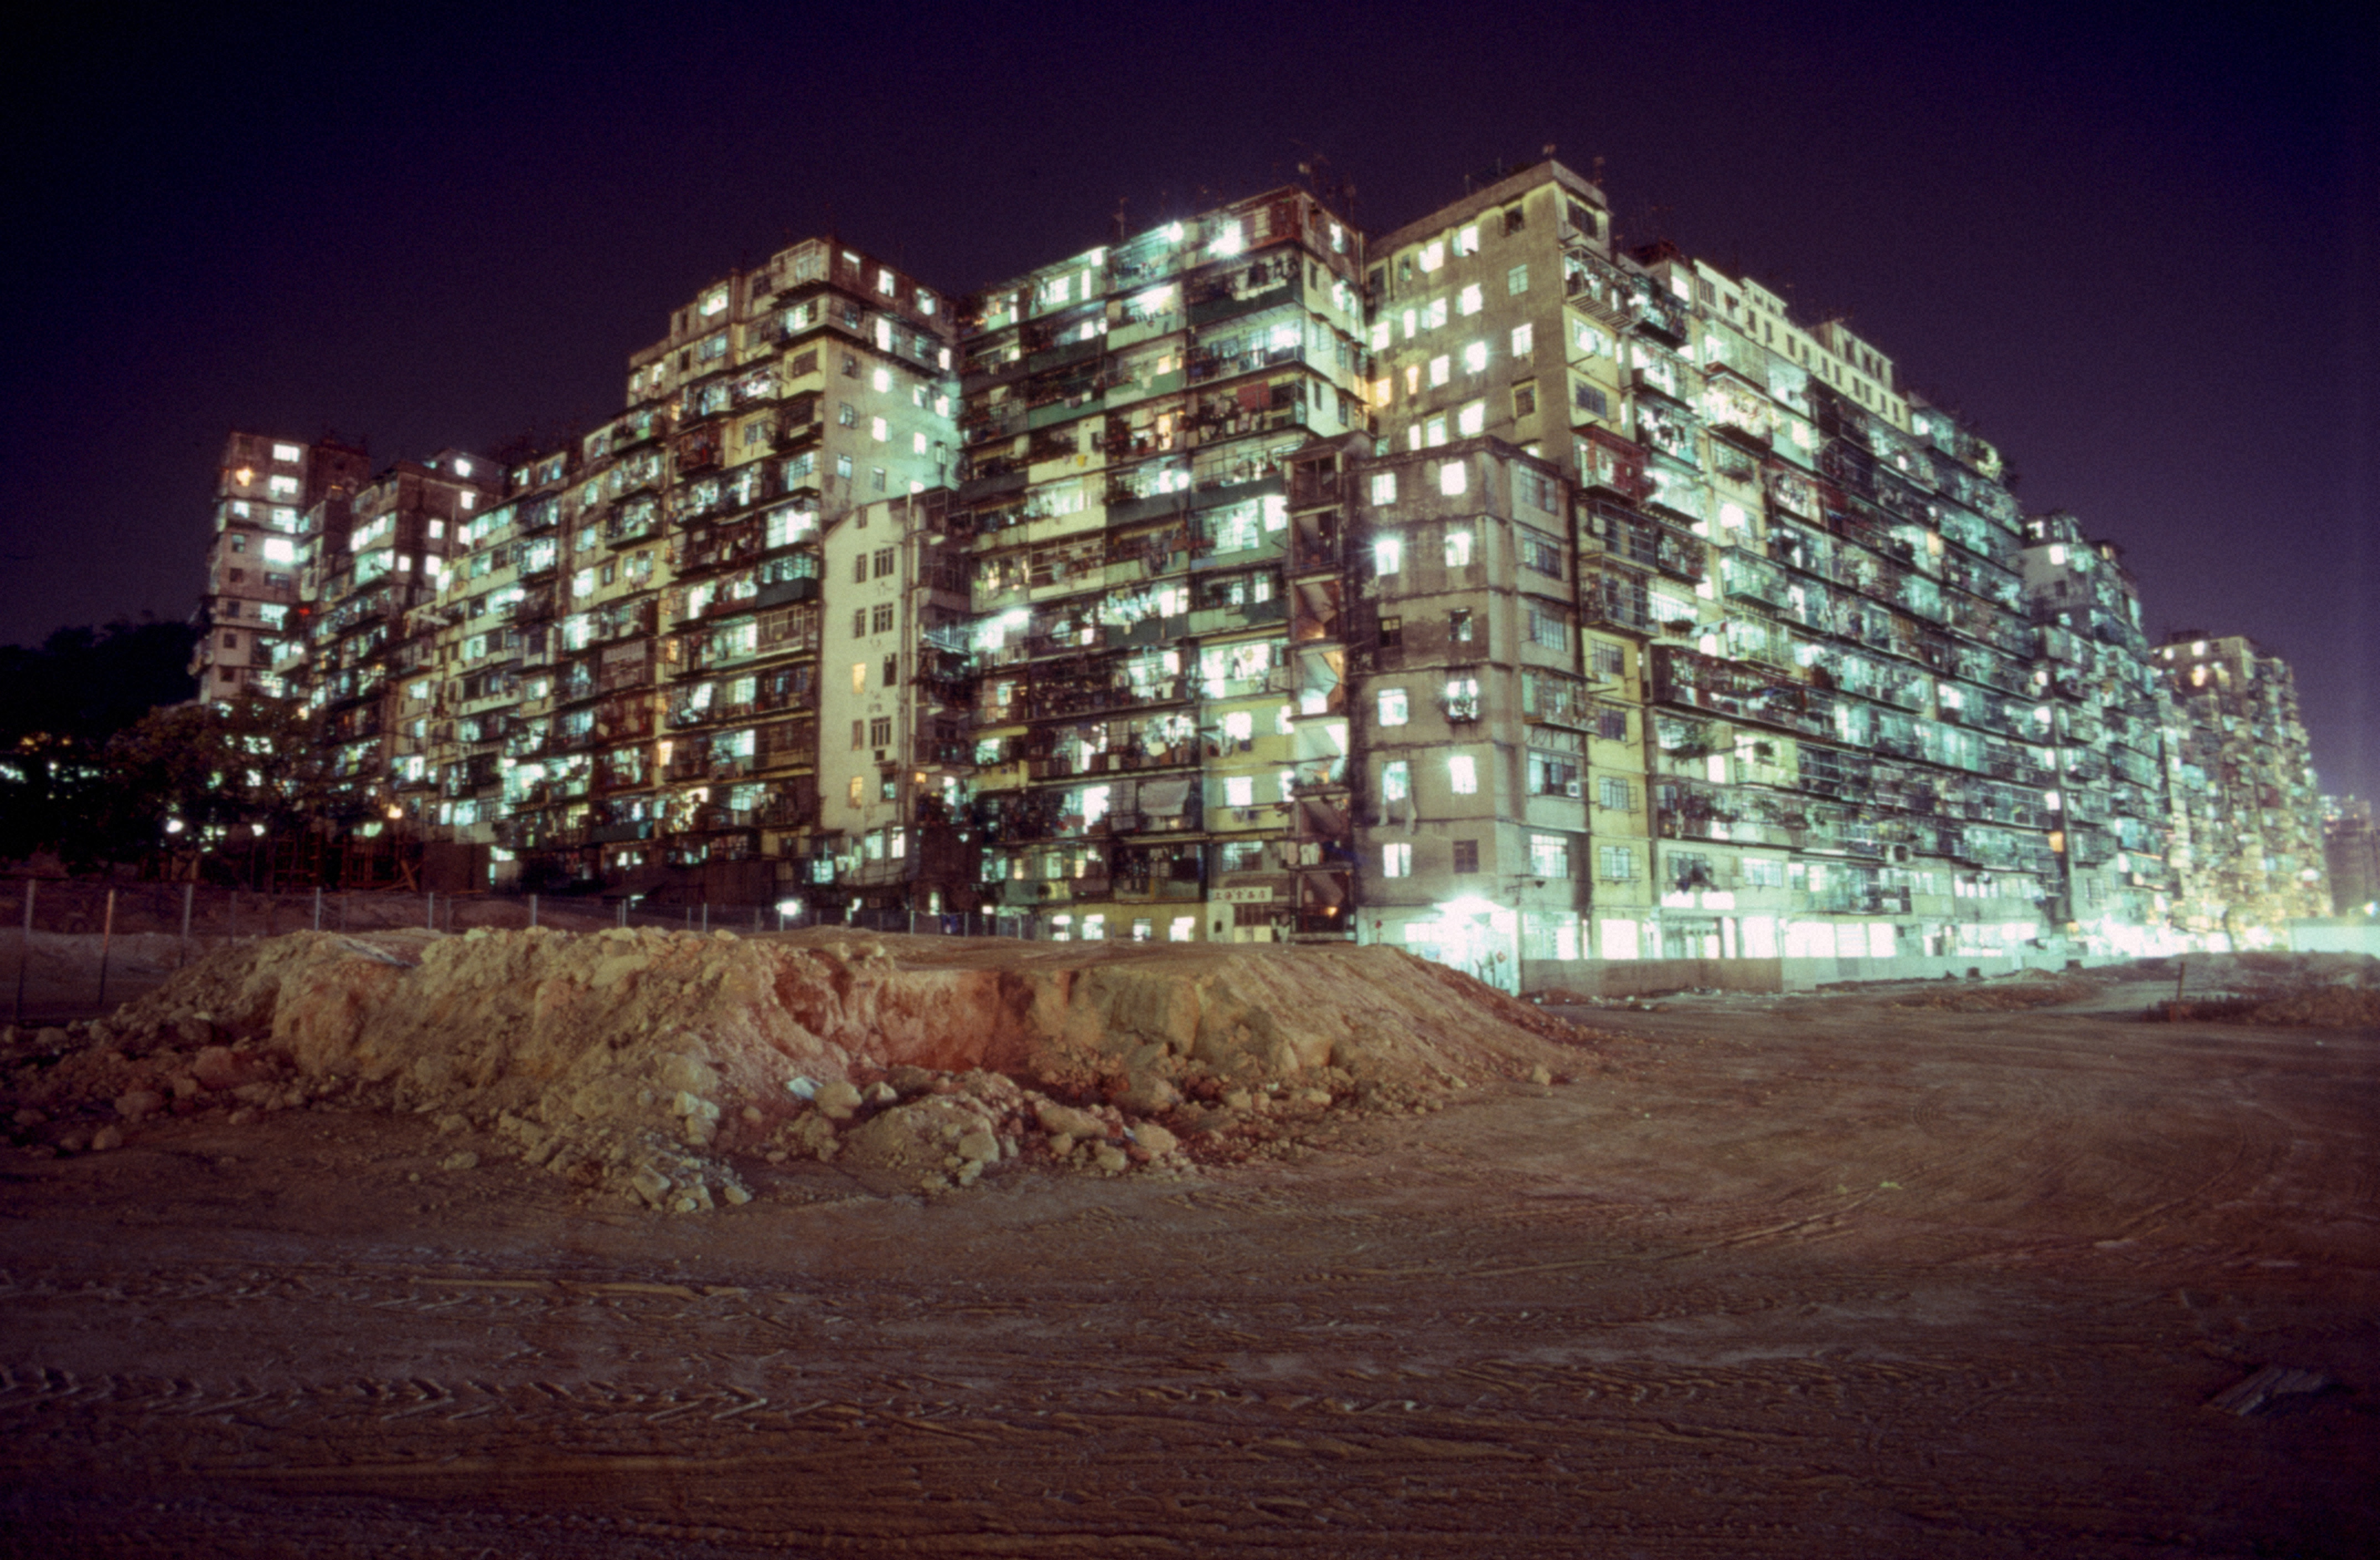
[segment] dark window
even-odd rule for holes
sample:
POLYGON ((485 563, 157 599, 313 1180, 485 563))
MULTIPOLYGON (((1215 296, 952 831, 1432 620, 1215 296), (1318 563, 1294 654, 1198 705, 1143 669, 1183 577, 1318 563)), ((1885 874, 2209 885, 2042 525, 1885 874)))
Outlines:
POLYGON ((1382 616, 1379 621, 1379 642, 1382 648, 1401 648, 1402 628, 1401 616, 1382 616))
POLYGON ((1452 843, 1452 871, 1457 874, 1475 873, 1478 871, 1478 848, 1476 840, 1456 840, 1452 843))

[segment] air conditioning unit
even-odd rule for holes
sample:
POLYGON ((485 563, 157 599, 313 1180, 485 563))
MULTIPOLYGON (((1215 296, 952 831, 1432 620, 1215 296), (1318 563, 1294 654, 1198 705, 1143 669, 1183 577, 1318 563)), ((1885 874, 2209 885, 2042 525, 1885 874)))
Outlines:
POLYGON ((1564 786, 1564 794, 1571 798, 1581 798, 1584 794, 1584 783, 1578 780, 1569 780, 1564 786))
POLYGON ((1887 844, 1884 848, 1885 859, 1888 863, 1904 864, 1911 859, 1911 849, 1906 844, 1887 844))

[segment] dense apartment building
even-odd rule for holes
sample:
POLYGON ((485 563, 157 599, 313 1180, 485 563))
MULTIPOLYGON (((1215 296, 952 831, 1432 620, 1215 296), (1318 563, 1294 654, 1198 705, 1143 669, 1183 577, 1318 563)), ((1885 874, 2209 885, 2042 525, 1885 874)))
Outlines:
POLYGON ((399 460, 345 493, 334 493, 305 515, 299 590, 308 619, 304 656, 287 674, 320 723, 332 773, 361 800, 378 803, 417 749, 406 725, 441 673, 431 640, 419 631, 419 614, 437 596, 448 559, 459 553, 467 526, 501 487, 501 474, 483 459, 449 451, 427 462, 399 460))
POLYGON ((2245 636, 2211 637, 2195 629, 2171 635, 2154 653, 2173 705, 2173 772, 2168 786, 2182 924, 2192 932, 2225 935, 2233 946, 2258 947, 2283 943, 2288 920, 2329 914, 2319 794, 2289 664, 2245 636))
POLYGON ((2047 710, 2055 823, 2051 842, 2063 869, 2054 899, 2059 920, 2075 927, 2094 946, 2143 955, 2167 951, 2175 942, 2168 929, 2179 884, 2167 856, 2171 823, 2166 764, 2171 706, 2142 628, 2139 591, 2115 543, 2087 539, 2074 515, 2057 511, 2026 519, 2022 568, 2026 600, 2038 640, 2034 678, 2039 711, 2047 710))
MULTIPOLYGON (((884 498, 945 489, 954 454, 953 324, 938 294, 859 251, 814 238, 713 283, 672 314, 667 335, 631 357, 625 411, 590 433, 504 470, 491 502, 473 501, 434 568, 435 591, 410 607, 398 757, 388 776, 398 804, 431 840, 478 849, 490 880, 627 883, 642 888, 690 877, 702 894, 750 902, 814 880, 816 862, 845 856, 844 816, 821 819, 819 781, 825 536, 884 498)), ((905 655, 885 624, 870 681, 880 699, 902 675, 905 655)))
POLYGON ((2375 826, 2370 801, 2349 796, 2321 798, 2325 865, 2334 915, 2374 914, 2380 906, 2380 829, 2375 826))
POLYGON ((236 431, 226 440, 216 485, 200 628, 192 666, 203 698, 227 700, 250 692, 276 698, 286 693, 289 667, 305 653, 300 553, 310 511, 329 500, 352 494, 368 476, 368 457, 333 440, 315 443, 236 431))
MULTIPOLYGON (((2022 519, 1993 448, 1898 386, 1894 363, 1836 322, 1798 323, 1768 289, 1663 246, 1616 253, 1599 190, 1552 163, 1510 177, 1374 245, 1374 395, 1384 452, 1422 464, 1386 492, 1456 497, 1489 532, 1514 527, 1469 602, 1437 591, 1419 615, 1433 635, 1456 612, 1488 629, 1446 663, 1440 710, 1478 708, 1524 801, 1499 815, 1528 819, 1525 858, 1500 848, 1497 868, 1444 876, 1414 861, 1433 904, 1484 900, 1496 950, 1533 958, 1572 945, 1599 957, 2004 954, 2064 931, 2052 747, 2033 683, 2034 642, 2019 573, 2022 519), (1517 903, 1564 874, 1575 879, 1562 910, 1517 903)), ((1404 592, 1387 565, 1455 554, 1461 528, 1388 549, 1374 565, 1384 598, 1404 592)), ((1426 846, 1381 839, 1375 848, 1400 870, 1426 846)), ((1477 859, 1451 834, 1444 861, 1477 859)), ((1378 697, 1415 699, 1411 677, 1378 697)))
MULTIPOLYGON (((1524 960, 2157 950, 2180 924, 2240 935, 2281 907, 2223 909, 2247 880, 2208 865, 2247 802, 2208 682, 2286 700, 2286 668, 2146 649, 2131 577, 2070 515, 2022 516, 1994 447, 1901 384, 1895 362, 1837 321, 1799 321, 1769 287, 1664 245, 1621 250, 1598 188, 1548 161, 1371 240, 1307 190, 1286 188, 1124 236, 954 300, 833 239, 809 239, 701 288, 629 362, 625 410, 594 430, 503 466, 455 452, 370 476, 346 452, 260 447, 239 487, 285 474, 292 601, 309 629, 283 676, 322 715, 343 774, 481 880, 797 905, 818 918, 980 912, 1051 938, 1390 941, 1512 986, 1524 960)), ((2307 852, 2257 793, 2258 893, 2278 895, 2307 852)))
POLYGON ((972 304, 962 339, 965 469, 953 504, 972 538, 973 802, 989 905, 1038 912, 1058 935, 1087 938, 1285 937, 1308 921, 1344 926, 1349 889, 1319 867, 1346 846, 1343 822, 1318 837, 1307 832, 1343 791, 1347 712, 1324 620, 1341 594, 1343 559, 1291 519, 1293 457, 1344 441, 1367 445, 1359 237, 1308 192, 1283 189, 1093 250, 985 290, 972 304))

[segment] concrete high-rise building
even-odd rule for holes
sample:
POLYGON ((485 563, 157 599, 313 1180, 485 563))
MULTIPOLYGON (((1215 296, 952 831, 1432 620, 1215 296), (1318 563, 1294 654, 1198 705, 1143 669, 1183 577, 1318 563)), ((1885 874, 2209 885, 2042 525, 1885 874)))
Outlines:
POLYGON ((2359 797, 2321 798, 2325 863, 2334 915, 2370 914, 2380 901, 2380 830, 2375 828, 2371 804, 2359 797))
POLYGON ((351 494, 364 480, 370 468, 363 451, 329 439, 318 443, 237 431, 227 440, 218 473, 200 622, 204 630, 195 649, 192 670, 200 678, 200 698, 225 701, 249 692, 279 698, 286 691, 285 680, 304 644, 299 555, 308 512, 327 500, 351 494))
POLYGON ((2050 712, 2057 823, 2051 842, 2065 870, 2057 895, 2061 916, 2095 950, 2152 955, 2180 945, 2170 923, 2177 884, 2167 858, 2170 820, 2166 783, 2165 733, 2171 721, 2169 701, 2143 633, 2138 589, 2115 543, 2087 539, 2074 515, 2058 511, 2027 518, 2022 563, 2025 595, 2039 643, 2033 676, 2036 698, 2050 712))
POLYGON ((2185 629, 2154 652, 2175 711, 2176 774, 2168 786, 2181 905, 2188 929, 2243 948, 2285 945, 2289 919, 2327 915, 2331 907, 2325 866, 2319 794, 2289 664, 2245 636, 2215 636, 2185 629))
MULTIPOLYGON (((2051 747, 2031 684, 2033 644, 2018 571, 2022 520, 1996 450, 1898 386, 1894 363, 1837 322, 1798 323, 1774 292, 1665 246, 1616 251, 1599 190, 1550 162, 1512 176, 1372 245, 1374 386, 1384 458, 1422 462, 1402 482, 1519 528, 1480 578, 1475 622, 1499 614, 1487 593, 1511 589, 1526 606, 1448 687, 1516 679, 1508 706, 1480 728, 1510 748, 1544 872, 1505 872, 1538 901, 1530 910, 1509 890, 1475 896, 1514 922, 1518 957, 1567 943, 1560 913, 1583 917, 1578 946, 1601 957, 1980 956, 2045 945, 2064 934, 2051 747), (1565 856, 1581 864, 1563 912, 1535 885, 1565 856), (1594 712, 1574 726, 1531 715, 1546 707, 1594 712)), ((1462 611, 1451 593, 1428 605, 1430 621, 1462 611)))
POLYGON ((1066 257, 956 301, 834 239, 810 239, 700 288, 630 362, 624 413, 503 467, 454 452, 369 477, 351 451, 235 443, 224 494, 252 540, 219 540, 212 569, 269 545, 286 566, 283 618, 307 627, 245 679, 303 693, 348 778, 432 848, 432 877, 784 905, 826 920, 980 914, 1027 934, 1075 939, 1385 940, 1515 987, 1547 961, 1673 957, 2053 957, 2274 936, 2321 881, 2287 668, 2253 652, 2145 645, 2132 577, 2071 515, 2022 515, 1995 447, 1902 384, 1896 362, 1839 321, 1798 319, 1775 289, 1667 245, 1621 246, 1600 189, 1550 160, 1496 178, 1422 219, 1369 240, 1309 190, 1274 189, 1066 257), (2282 734, 2252 753, 2239 736, 2249 720, 2282 734))
POLYGON ((1343 808, 1330 838, 1307 834, 1343 784, 1348 726, 1342 672, 1321 638, 1340 598, 1342 560, 1325 547, 1293 545, 1292 458, 1351 437, 1366 445, 1360 238, 1308 192, 1285 189, 1148 231, 990 287, 975 300, 964 336, 966 465, 955 504, 974 542, 975 773, 970 820, 981 837, 988 908, 1038 912, 1058 936, 1126 940, 1345 935, 1348 905, 1333 903, 1324 854, 1344 847, 1343 808))

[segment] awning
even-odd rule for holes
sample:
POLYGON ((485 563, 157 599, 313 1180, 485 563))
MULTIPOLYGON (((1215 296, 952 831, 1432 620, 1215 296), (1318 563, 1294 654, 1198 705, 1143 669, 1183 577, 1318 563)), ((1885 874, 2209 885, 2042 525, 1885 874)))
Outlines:
POLYGON ((1148 780, 1141 783, 1139 789, 1139 810, 1148 815, 1161 816, 1178 815, 1187 802, 1193 781, 1187 776, 1148 780))

